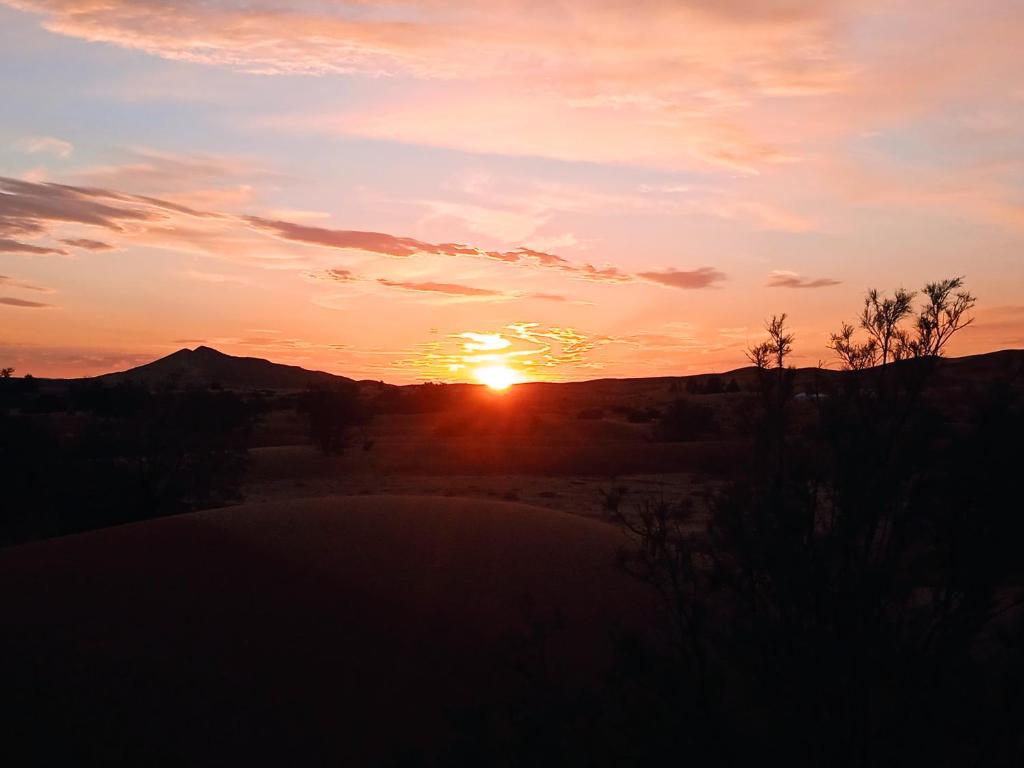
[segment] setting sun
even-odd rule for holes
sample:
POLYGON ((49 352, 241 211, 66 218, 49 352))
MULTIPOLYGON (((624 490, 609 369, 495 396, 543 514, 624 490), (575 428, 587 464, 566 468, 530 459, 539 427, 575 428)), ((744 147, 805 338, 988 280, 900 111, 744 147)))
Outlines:
POLYGON ((495 365, 475 369, 473 374, 479 382, 494 390, 498 391, 507 389, 511 385, 522 381, 522 376, 516 371, 504 365, 495 365))

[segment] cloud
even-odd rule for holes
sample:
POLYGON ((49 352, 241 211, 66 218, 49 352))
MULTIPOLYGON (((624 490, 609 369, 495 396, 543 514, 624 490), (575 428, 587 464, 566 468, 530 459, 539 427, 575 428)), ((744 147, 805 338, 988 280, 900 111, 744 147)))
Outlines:
POLYGON ((20 281, 5 275, 0 275, 0 286, 3 286, 44 293, 54 293, 52 289, 47 288, 33 284, 20 281))
POLYGON ((174 213, 202 216, 200 212, 166 201, 144 196, 128 195, 97 188, 85 188, 53 183, 36 183, 0 176, 0 233, 39 233, 44 231, 47 223, 71 223, 99 227, 115 232, 124 232, 130 225, 159 221, 174 213))
POLYGON ((841 281, 829 278, 824 278, 810 279, 802 277, 798 274, 793 272, 776 270, 772 272, 766 287, 777 288, 817 288, 834 286, 841 284, 841 281))
MULTIPOLYGON (((631 282, 636 278, 615 266, 571 261, 559 255, 524 246, 507 250, 489 250, 473 245, 449 242, 436 243, 379 232, 328 228, 254 215, 239 215, 188 206, 162 198, 95 187, 85 187, 0 177, 0 233, 20 234, 34 238, 53 237, 70 247, 100 250, 137 245, 195 253, 266 268, 307 269, 307 277, 337 281, 354 279, 349 270, 340 268, 323 272, 308 269, 318 257, 312 248, 338 250, 403 259, 419 256, 470 258, 553 271, 581 280, 614 284, 631 282), (104 240, 87 237, 60 237, 61 230, 69 225, 104 230, 104 240), (299 247, 284 251, 268 247, 268 239, 299 247)), ((61 249, 7 237, 0 239, 0 251, 34 254, 67 254, 61 249)), ((530 299, 531 294, 504 291, 486 295, 530 299)), ((548 294, 538 293, 531 298, 554 300, 548 294)))
POLYGON ((7 238, 0 238, 0 253, 20 253, 36 255, 67 255, 67 252, 61 249, 33 245, 7 238))
MULTIPOLYGON (((482 152, 714 172, 724 176, 768 174, 785 164, 814 162, 842 141, 904 120, 929 115, 948 105, 986 98, 1005 104, 1020 92, 1018 43, 1024 20, 1019 1, 1001 0, 942 4, 941 12, 908 0, 727 0, 560 0, 557 12, 539 12, 536 0, 349 0, 251 3, 232 0, 0 0, 5 5, 38 15, 46 30, 80 40, 113 45, 169 59, 264 75, 350 75, 373 80, 372 93, 351 108, 332 113, 319 105, 308 113, 273 117, 281 125, 482 152), (946 67, 934 67, 934 50, 942 50, 946 67)), ((513 218, 490 223, 513 232, 530 224, 513 218)), ((168 91, 202 91, 170 80, 168 91)), ((775 220, 773 226, 800 227, 799 220, 775 220)))
POLYGON ((674 288, 689 289, 698 289, 714 287, 718 283, 726 279, 726 275, 720 271, 711 267, 703 267, 690 271, 672 270, 641 272, 638 276, 644 279, 674 288))
POLYGON ((280 181, 280 175, 270 171, 257 161, 244 157, 195 152, 185 153, 171 153, 144 147, 133 147, 119 151, 116 161, 77 169, 69 179, 80 186, 111 188, 129 192, 158 196, 163 199, 193 208, 236 209, 253 204, 256 196, 254 183, 280 181))
POLYGON ((404 238, 382 233, 361 231, 328 229, 279 220, 270 220, 255 216, 250 216, 245 219, 254 227, 272 234, 284 240, 332 248, 367 251, 395 257, 407 257, 419 253, 442 253, 443 249, 411 238, 404 238))
POLYGON ((162 348, 145 352, 134 352, 114 351, 109 349, 54 347, 33 344, 7 343, 0 341, 0 358, 23 373, 32 373, 39 376, 65 377, 70 376, 88 376, 123 370, 149 362, 167 351, 162 348))
POLYGON ((49 136, 31 136, 23 139, 16 143, 16 147, 21 150, 30 154, 36 154, 41 153, 52 154, 61 158, 67 158, 72 154, 74 147, 70 142, 57 138, 49 136))
POLYGON ((422 378, 430 380, 464 377, 478 367, 500 365, 510 368, 529 379, 554 380, 572 377, 573 369, 587 369, 595 366, 590 356, 599 347, 612 341, 609 337, 589 334, 570 327, 552 327, 530 322, 521 322, 490 330, 448 334, 444 338, 418 345, 418 349, 407 357, 396 361, 394 367, 418 371, 422 378))
POLYGON ((356 279, 351 270, 339 268, 329 268, 315 272, 308 272, 304 274, 308 279, 336 282, 348 282, 356 279))
POLYGON ((501 291, 449 283, 429 282, 396 281, 379 277, 376 282, 387 287, 400 288, 404 290, 443 294, 453 296, 484 298, 503 297, 507 296, 501 291))
POLYGON ((625 282, 633 278, 614 267, 596 267, 589 263, 577 264, 556 255, 524 247, 506 251, 489 251, 473 246, 455 243, 435 244, 416 239, 377 232, 331 229, 278 220, 270 220, 256 216, 248 216, 243 219, 256 229, 287 241, 328 248, 366 252, 399 258, 406 258, 417 255, 462 256, 480 257, 509 264, 523 264, 558 269, 588 280, 602 282, 625 282))
POLYGON ((86 238, 66 238, 59 241, 72 247, 95 251, 105 251, 114 250, 115 246, 102 241, 86 238))
POLYGON ((473 151, 552 156, 568 159, 714 167, 747 173, 790 159, 791 153, 746 116, 746 107, 761 100, 829 95, 852 84, 859 68, 847 59, 843 36, 850 2, 815 0, 768 3, 769 12, 756 3, 728 3, 739 11, 727 12, 708 0, 641 0, 628 4, 615 0, 564 0, 558 13, 539 13, 533 0, 507 0, 483 4, 464 1, 413 0, 254 4, 212 0, 183 0, 170 6, 158 0, 1 0, 8 5, 43 16, 43 26, 52 32, 96 43, 106 43, 176 61, 186 61, 264 75, 310 75, 339 74, 412 79, 431 87, 428 92, 340 115, 317 115, 314 119, 332 131, 456 147, 473 151))
POLYGON ((45 308, 53 306, 51 305, 39 302, 25 300, 12 297, 0 297, 0 304, 16 307, 25 308, 45 308))
POLYGON ((557 294, 553 294, 538 292, 525 294, 521 297, 523 298, 537 300, 559 302, 564 302, 568 300, 566 296, 557 294))

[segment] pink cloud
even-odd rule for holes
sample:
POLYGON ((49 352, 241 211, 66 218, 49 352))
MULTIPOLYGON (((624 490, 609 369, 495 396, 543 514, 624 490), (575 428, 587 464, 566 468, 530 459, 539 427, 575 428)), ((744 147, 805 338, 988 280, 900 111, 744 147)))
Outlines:
POLYGON ((44 303, 20 299, 12 297, 0 297, 0 304, 14 307, 25 308, 45 308, 53 306, 44 303))
POLYGON ((709 267, 702 267, 697 269, 688 271, 671 269, 660 271, 641 272, 638 276, 647 280, 661 284, 669 287, 685 289, 698 289, 715 287, 716 284, 726 279, 726 275, 719 270, 709 267))
POLYGON ((77 248, 93 251, 106 251, 113 250, 114 246, 102 241, 86 238, 67 238, 61 240, 62 243, 77 248))
POLYGON ((30 283, 20 281, 5 275, 0 275, 0 286, 7 286, 7 287, 44 293, 53 293, 52 289, 47 288, 30 283))
POLYGON ((437 293, 453 296, 488 298, 489 297, 502 297, 506 295, 501 291, 456 284, 432 282, 396 281, 380 277, 376 282, 387 287, 398 288, 410 291, 437 293))
POLYGON ((38 246, 7 238, 0 238, 0 253, 18 253, 34 255, 67 255, 67 252, 61 249, 48 247, 38 246))
POLYGON ((829 278, 819 278, 813 279, 805 278, 794 272, 782 271, 774 271, 770 276, 766 287, 777 288, 817 288, 834 286, 841 284, 841 281, 829 278))

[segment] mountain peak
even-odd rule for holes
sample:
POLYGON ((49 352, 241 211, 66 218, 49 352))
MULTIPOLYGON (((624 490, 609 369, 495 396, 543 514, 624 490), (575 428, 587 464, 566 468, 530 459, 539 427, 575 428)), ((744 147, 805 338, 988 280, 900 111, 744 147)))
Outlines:
POLYGON ((173 381, 180 385, 197 386, 219 385, 227 388, 250 389, 303 389, 309 386, 332 385, 350 379, 321 371, 306 370, 300 367, 275 363, 259 358, 233 356, 205 345, 200 345, 192 349, 184 348, 165 357, 130 370, 99 377, 105 380, 131 380, 155 383, 173 381))
POLYGON ((226 354, 214 348, 204 345, 200 345, 191 350, 192 354, 207 357, 229 357, 226 354))

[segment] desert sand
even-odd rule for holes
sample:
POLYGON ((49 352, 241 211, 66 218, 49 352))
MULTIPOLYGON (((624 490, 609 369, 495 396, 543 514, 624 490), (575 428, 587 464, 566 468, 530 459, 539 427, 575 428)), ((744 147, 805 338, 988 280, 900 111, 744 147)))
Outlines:
POLYGON ((23 660, 5 687, 18 702, 20 734, 61 732, 61 741, 38 740, 39 755, 78 762, 117 746, 124 758, 142 764, 197 764, 342 761, 334 764, 377 763, 428 752, 436 759, 454 744, 459 715, 496 702, 530 684, 516 667, 541 652, 553 686, 587 687, 607 664, 612 626, 643 630, 651 624, 651 595, 613 565, 622 533, 603 523, 516 503, 435 497, 335 497, 247 505, 144 522, 7 549, 0 554, 0 592, 8 617, 18 617, 3 635, 4 656, 23 660), (541 627, 555 624, 560 615, 562 628, 549 633, 541 627))

